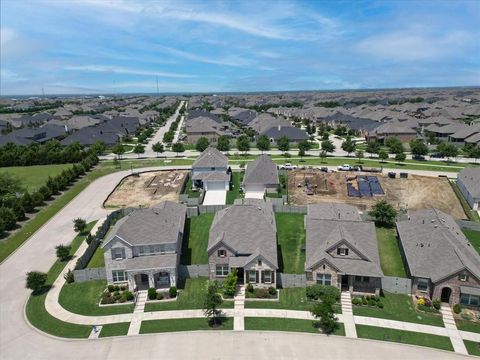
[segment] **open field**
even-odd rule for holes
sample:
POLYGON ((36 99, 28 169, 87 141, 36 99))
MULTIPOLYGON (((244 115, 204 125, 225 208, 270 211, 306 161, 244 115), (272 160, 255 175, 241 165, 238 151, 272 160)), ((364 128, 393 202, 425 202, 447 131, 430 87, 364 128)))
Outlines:
POLYGON ((50 165, 25 166, 15 167, 0 167, 0 173, 8 173, 13 175, 17 177, 21 182, 21 186, 30 192, 33 192, 45 184, 49 176, 54 177, 60 174, 63 170, 71 168, 73 164, 54 164, 50 165))
MULTIPOLYGON (((459 201, 446 178, 411 175, 406 179, 395 178, 391 179, 385 174, 366 174, 370 176, 377 176, 385 195, 378 195, 360 198, 347 196, 347 179, 354 179, 357 175, 365 173, 351 172, 344 172, 324 173, 317 170, 296 170, 289 173, 289 195, 291 204, 301 205, 324 202, 341 202, 357 206, 363 210, 369 209, 377 200, 385 199, 398 209, 407 209, 414 210, 435 207, 449 214, 458 219, 463 219, 467 218, 459 201), (308 196, 305 185, 307 181, 314 194, 308 196)), ((356 180, 351 181, 356 187, 356 180)))
POLYGON ((143 173, 126 177, 108 198, 105 203, 105 208, 130 207, 148 207, 162 201, 168 200, 177 201, 181 190, 187 175, 187 171, 157 171, 153 172, 143 173))

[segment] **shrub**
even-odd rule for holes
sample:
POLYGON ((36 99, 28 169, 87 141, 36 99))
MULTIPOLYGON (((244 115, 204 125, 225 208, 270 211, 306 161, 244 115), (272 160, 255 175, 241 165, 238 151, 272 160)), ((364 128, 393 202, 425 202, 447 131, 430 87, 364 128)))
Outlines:
POLYGON ((26 283, 26 287, 31 290, 36 291, 40 290, 45 284, 47 280, 47 274, 41 272, 33 271, 27 273, 26 283))
POLYGON ((114 291, 114 285, 111 284, 107 286, 108 292, 110 292, 110 293, 114 291))
POLYGON ((127 291, 124 292, 125 299, 128 301, 132 301, 134 298, 134 297, 133 293, 127 290, 127 291))
POLYGON ((74 227, 75 232, 79 232, 80 233, 85 231, 87 226, 86 220, 79 218, 73 219, 74 227))
POLYGON ((323 285, 315 284, 317 285, 308 286, 306 289, 306 295, 309 300, 317 300, 326 298, 330 298, 336 301, 340 298, 340 291, 336 287, 327 285, 323 285))
POLYGON ((169 296, 170 298, 174 298, 176 297, 178 292, 176 287, 174 286, 173 286, 169 288, 169 296))
POLYGON ((438 299, 434 299, 432 303, 433 307, 437 310, 440 310, 441 306, 441 301, 438 299))
POLYGON ((459 314, 462 310, 461 306, 460 304, 456 304, 453 306, 453 310, 455 314, 459 314))
POLYGON ((157 296, 157 293, 155 288, 148 288, 148 299, 151 300, 155 300, 157 296))
POLYGON ((430 307, 432 306, 432 301, 429 299, 425 299, 425 306, 430 307))
POLYGON ((368 303, 367 299, 364 297, 362 297, 362 305, 367 305, 368 303))
POLYGON ((469 321, 473 319, 472 315, 466 312, 465 312, 461 314, 462 319, 467 320, 469 321))
POLYGON ((112 304, 116 301, 115 300, 111 295, 109 292, 104 292, 102 296, 101 303, 102 304, 112 304))
POLYGON ((352 304, 355 305, 360 305, 361 303, 361 299, 357 297, 356 297, 352 299, 352 304))
POLYGON ((254 291, 255 297, 260 298, 268 298, 269 296, 267 289, 261 288, 256 288, 254 291))
POLYGON ((246 288, 246 291, 250 293, 253 293, 254 292, 254 288, 253 284, 251 284, 249 283, 246 288))
POLYGON ((117 300, 121 303, 127 302, 126 301, 126 299, 124 295, 123 295, 117 300))
POLYGON ((424 298, 420 298, 419 300, 418 298, 417 305, 417 306, 421 306, 425 305, 425 300, 424 298))
POLYGON ((268 293, 273 296, 276 296, 277 295, 277 291, 276 288, 275 288, 271 286, 271 287, 268 288, 268 293))
POLYGON ((375 307, 376 305, 376 301, 374 299, 370 298, 371 299, 367 300, 368 304, 368 306, 375 307))
POLYGON ((72 270, 70 268, 64 275, 64 279, 65 279, 67 283, 73 283, 74 281, 74 274, 72 270))
POLYGON ((128 288, 124 285, 121 285, 120 288, 121 291, 124 291, 128 288))
POLYGON ((115 300, 119 300, 122 296, 123 295, 118 292, 115 292, 113 296, 115 300))
POLYGON ((231 297, 235 295, 237 281, 238 279, 237 274, 237 270, 238 269, 234 268, 232 270, 227 276, 224 283, 223 288, 223 294, 227 296, 231 297))
POLYGON ((121 288, 117 285, 114 285, 114 291, 119 291, 120 289, 121 288))
POLYGON ((164 297, 162 293, 157 293, 156 298, 158 300, 163 300, 164 297))

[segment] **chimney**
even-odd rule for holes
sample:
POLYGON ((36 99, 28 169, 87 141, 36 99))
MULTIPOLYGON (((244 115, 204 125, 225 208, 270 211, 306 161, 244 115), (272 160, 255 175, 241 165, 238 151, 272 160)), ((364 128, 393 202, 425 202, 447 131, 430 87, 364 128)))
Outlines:
POLYGON ((278 131, 282 130, 281 129, 281 125, 278 125, 278 131))

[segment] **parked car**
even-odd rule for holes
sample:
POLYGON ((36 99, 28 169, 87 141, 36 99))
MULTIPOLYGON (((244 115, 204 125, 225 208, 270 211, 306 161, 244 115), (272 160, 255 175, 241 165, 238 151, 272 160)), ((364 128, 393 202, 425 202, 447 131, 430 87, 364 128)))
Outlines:
POLYGON ((320 171, 327 173, 328 173, 328 167, 320 167, 320 171))
POLYGON ((343 164, 345 165, 340 165, 336 168, 340 171, 351 171, 352 169, 352 167, 348 164, 343 164))
POLYGON ((436 158, 443 159, 444 157, 444 155, 440 153, 433 153, 435 154, 431 154, 430 157, 432 158, 436 158))
POLYGON ((280 169, 285 170, 292 170, 297 169, 297 165, 293 165, 290 163, 286 163, 282 165, 281 164, 280 169))
POLYGON ((413 155, 412 158, 414 160, 419 160, 424 161, 425 159, 426 158, 422 155, 413 155))

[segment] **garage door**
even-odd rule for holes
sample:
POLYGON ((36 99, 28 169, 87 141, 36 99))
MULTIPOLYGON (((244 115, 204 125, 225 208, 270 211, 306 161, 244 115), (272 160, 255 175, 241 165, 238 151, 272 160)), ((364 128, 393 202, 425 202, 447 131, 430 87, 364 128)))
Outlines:
POLYGON ((225 182, 221 181, 222 182, 215 182, 209 181, 205 183, 205 188, 207 191, 216 190, 225 190, 226 184, 225 186, 225 182))

